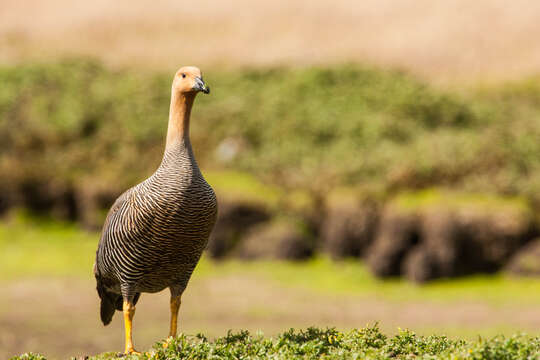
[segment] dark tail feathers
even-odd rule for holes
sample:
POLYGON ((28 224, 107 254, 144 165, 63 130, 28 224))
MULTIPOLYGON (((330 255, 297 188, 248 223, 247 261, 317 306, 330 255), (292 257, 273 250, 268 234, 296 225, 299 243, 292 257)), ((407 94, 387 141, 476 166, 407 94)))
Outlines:
POLYGON ((122 297, 120 294, 113 293, 106 290, 100 278, 96 276, 97 285, 96 288, 98 293, 101 300, 100 313, 101 319, 104 325, 108 325, 111 321, 116 309, 117 310, 122 311, 123 302, 122 297))
MULTIPOLYGON (((108 291, 105 287, 100 276, 96 274, 96 280, 97 284, 96 288, 98 293, 101 300, 100 311, 100 316, 102 321, 105 326, 110 323, 115 312, 115 310, 122 311, 123 309, 123 299, 122 295, 108 291)), ((140 293, 136 293, 133 302, 135 306, 140 296, 140 293)))

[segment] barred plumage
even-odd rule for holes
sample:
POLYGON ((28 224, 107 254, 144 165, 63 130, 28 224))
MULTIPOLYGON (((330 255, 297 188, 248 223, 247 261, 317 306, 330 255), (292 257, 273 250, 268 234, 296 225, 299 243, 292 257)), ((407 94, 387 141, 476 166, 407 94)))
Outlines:
POLYGON ((101 277, 114 280, 116 286, 108 289, 120 293, 120 285, 123 286, 122 296, 127 297, 133 296, 138 292, 157 292, 174 285, 184 288, 205 246, 216 217, 216 199, 213 191, 202 176, 193 155, 189 144, 179 143, 175 148, 166 150, 161 166, 150 178, 122 194, 112 207, 104 227, 96 258, 97 269, 101 277))
MULTIPOLYGON (((166 149, 160 166, 150 178, 123 193, 112 206, 104 225, 96 256, 95 273, 99 295, 102 299, 101 316, 105 325, 110 321, 115 310, 122 310, 122 298, 124 302, 123 309, 126 315, 126 301, 133 308, 141 292, 157 292, 169 287, 171 291, 171 309, 174 317, 173 300, 181 296, 204 249, 216 219, 217 205, 215 194, 202 175, 196 162, 188 135, 190 110, 197 90, 208 92, 197 68, 181 68, 175 77, 171 102, 171 111, 166 149), (193 85, 185 86, 186 73, 193 77, 193 85)), ((133 352, 133 346, 128 344, 126 324, 126 352, 133 352)), ((174 318, 174 333, 176 331, 176 318, 174 318)), ((171 321, 171 334, 173 326, 171 321)))

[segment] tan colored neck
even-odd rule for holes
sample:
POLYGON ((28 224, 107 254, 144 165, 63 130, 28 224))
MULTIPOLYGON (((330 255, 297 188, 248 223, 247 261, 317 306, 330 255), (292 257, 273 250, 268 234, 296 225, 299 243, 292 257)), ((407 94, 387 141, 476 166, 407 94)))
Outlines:
POLYGON ((185 142, 189 137, 189 124, 191 111, 195 96, 195 93, 178 93, 173 91, 171 98, 169 119, 166 143, 166 148, 167 148, 178 142, 185 142))

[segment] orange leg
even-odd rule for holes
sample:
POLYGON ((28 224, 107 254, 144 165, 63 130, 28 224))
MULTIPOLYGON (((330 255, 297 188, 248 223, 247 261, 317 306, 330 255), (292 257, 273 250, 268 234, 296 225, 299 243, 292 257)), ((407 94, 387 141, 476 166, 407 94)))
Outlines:
POLYGON ((134 348, 132 338, 132 322, 135 312, 135 306, 131 302, 125 301, 123 303, 123 309, 125 328, 125 354, 139 354, 134 348))
POLYGON ((171 337, 175 337, 177 333, 177 325, 179 308, 181 303, 181 296, 177 296, 175 297, 171 296, 170 303, 171 318, 170 325, 170 329, 169 336, 171 337))

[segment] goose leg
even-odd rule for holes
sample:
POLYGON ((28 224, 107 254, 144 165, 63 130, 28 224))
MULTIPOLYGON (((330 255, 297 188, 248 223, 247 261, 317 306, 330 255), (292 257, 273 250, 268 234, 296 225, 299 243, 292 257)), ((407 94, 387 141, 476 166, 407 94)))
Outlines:
POLYGON ((169 337, 175 337, 177 333, 177 324, 179 308, 181 303, 181 295, 175 296, 171 294, 170 305, 171 316, 170 327, 169 337))
POLYGON ((132 322, 135 312, 135 307, 132 301, 128 301, 124 300, 123 305, 123 311, 125 327, 125 354, 140 354, 134 348, 132 338, 132 322))

